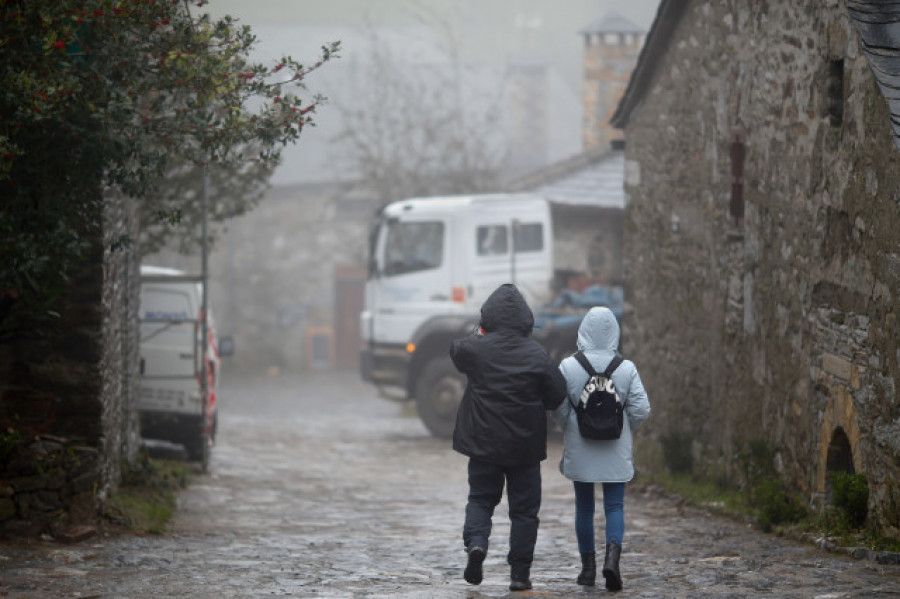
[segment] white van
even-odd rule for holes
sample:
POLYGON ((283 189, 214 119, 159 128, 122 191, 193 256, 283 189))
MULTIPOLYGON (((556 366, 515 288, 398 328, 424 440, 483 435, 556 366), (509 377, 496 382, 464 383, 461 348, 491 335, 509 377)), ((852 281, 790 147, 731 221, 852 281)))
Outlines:
POLYGON ((200 462, 204 470, 208 463, 210 447, 216 434, 217 414, 216 391, 218 387, 220 365, 214 321, 210 312, 207 323, 206 356, 207 386, 202 386, 202 286, 200 277, 190 276, 179 270, 146 265, 141 265, 140 330, 141 388, 138 404, 142 438, 163 440, 184 445, 190 460, 200 462))

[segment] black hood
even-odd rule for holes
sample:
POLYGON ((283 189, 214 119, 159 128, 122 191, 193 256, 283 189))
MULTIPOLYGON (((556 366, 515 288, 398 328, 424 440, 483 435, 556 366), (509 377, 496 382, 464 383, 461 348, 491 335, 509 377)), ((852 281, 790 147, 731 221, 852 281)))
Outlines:
POLYGON ((508 283, 502 285, 491 294, 481 307, 481 325, 486 332, 511 331, 527 336, 531 334, 534 324, 534 316, 526 301, 515 285, 508 283))

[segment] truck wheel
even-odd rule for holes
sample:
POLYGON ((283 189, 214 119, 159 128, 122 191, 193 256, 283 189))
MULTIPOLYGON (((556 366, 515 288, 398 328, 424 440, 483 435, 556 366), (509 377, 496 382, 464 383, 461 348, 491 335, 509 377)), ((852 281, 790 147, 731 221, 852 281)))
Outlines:
POLYGON ((466 386, 466 379, 455 368, 449 359, 435 359, 426 365, 416 385, 416 401, 419 417, 428 429, 434 436, 442 438, 451 438, 455 426, 456 414, 466 386))

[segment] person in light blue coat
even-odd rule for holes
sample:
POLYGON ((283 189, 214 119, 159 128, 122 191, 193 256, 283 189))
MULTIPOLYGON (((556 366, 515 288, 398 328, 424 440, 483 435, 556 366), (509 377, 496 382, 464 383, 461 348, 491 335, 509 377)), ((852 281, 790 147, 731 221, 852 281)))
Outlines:
MULTIPOLYGON (((608 590, 618 591, 622 588, 619 562, 625 529, 624 510, 625 483, 634 478, 633 447, 633 433, 650 414, 650 404, 636 367, 630 360, 624 360, 612 373, 612 382, 620 399, 624 402, 625 417, 619 439, 607 441, 586 439, 580 435, 574 404, 578 402, 589 374, 573 356, 561 361, 560 369, 567 382, 567 398, 552 415, 564 431, 564 448, 560 466, 561 473, 574 482, 576 505, 575 530, 582 561, 582 570, 577 580, 579 585, 594 586, 596 579, 594 532, 595 483, 602 483, 606 530, 606 553, 602 572, 608 590)), ((578 330, 577 346, 597 372, 603 372, 617 354, 621 330, 612 311, 605 307, 594 307, 585 316, 578 330)))

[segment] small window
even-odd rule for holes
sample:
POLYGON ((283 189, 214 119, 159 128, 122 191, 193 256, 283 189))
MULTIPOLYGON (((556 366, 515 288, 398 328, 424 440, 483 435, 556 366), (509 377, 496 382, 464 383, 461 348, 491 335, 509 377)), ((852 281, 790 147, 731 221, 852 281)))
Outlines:
POLYGON ((829 66, 829 74, 827 96, 827 108, 830 124, 835 127, 842 126, 844 107, 844 67, 843 60, 832 60, 829 66))
POLYGON ((516 225, 515 232, 515 250, 517 253, 536 252, 543 250, 543 225, 540 223, 525 223, 516 225))
POLYGON ((443 258, 444 232, 444 225, 440 222, 404 222, 393 220, 388 222, 387 238, 385 244, 385 258, 384 275, 390 276, 437 268, 441 266, 443 258))
POLYGON ((508 240, 507 227, 503 225, 490 225, 488 226, 479 226, 476 231, 477 239, 477 254, 481 256, 500 255, 508 253, 508 240))

